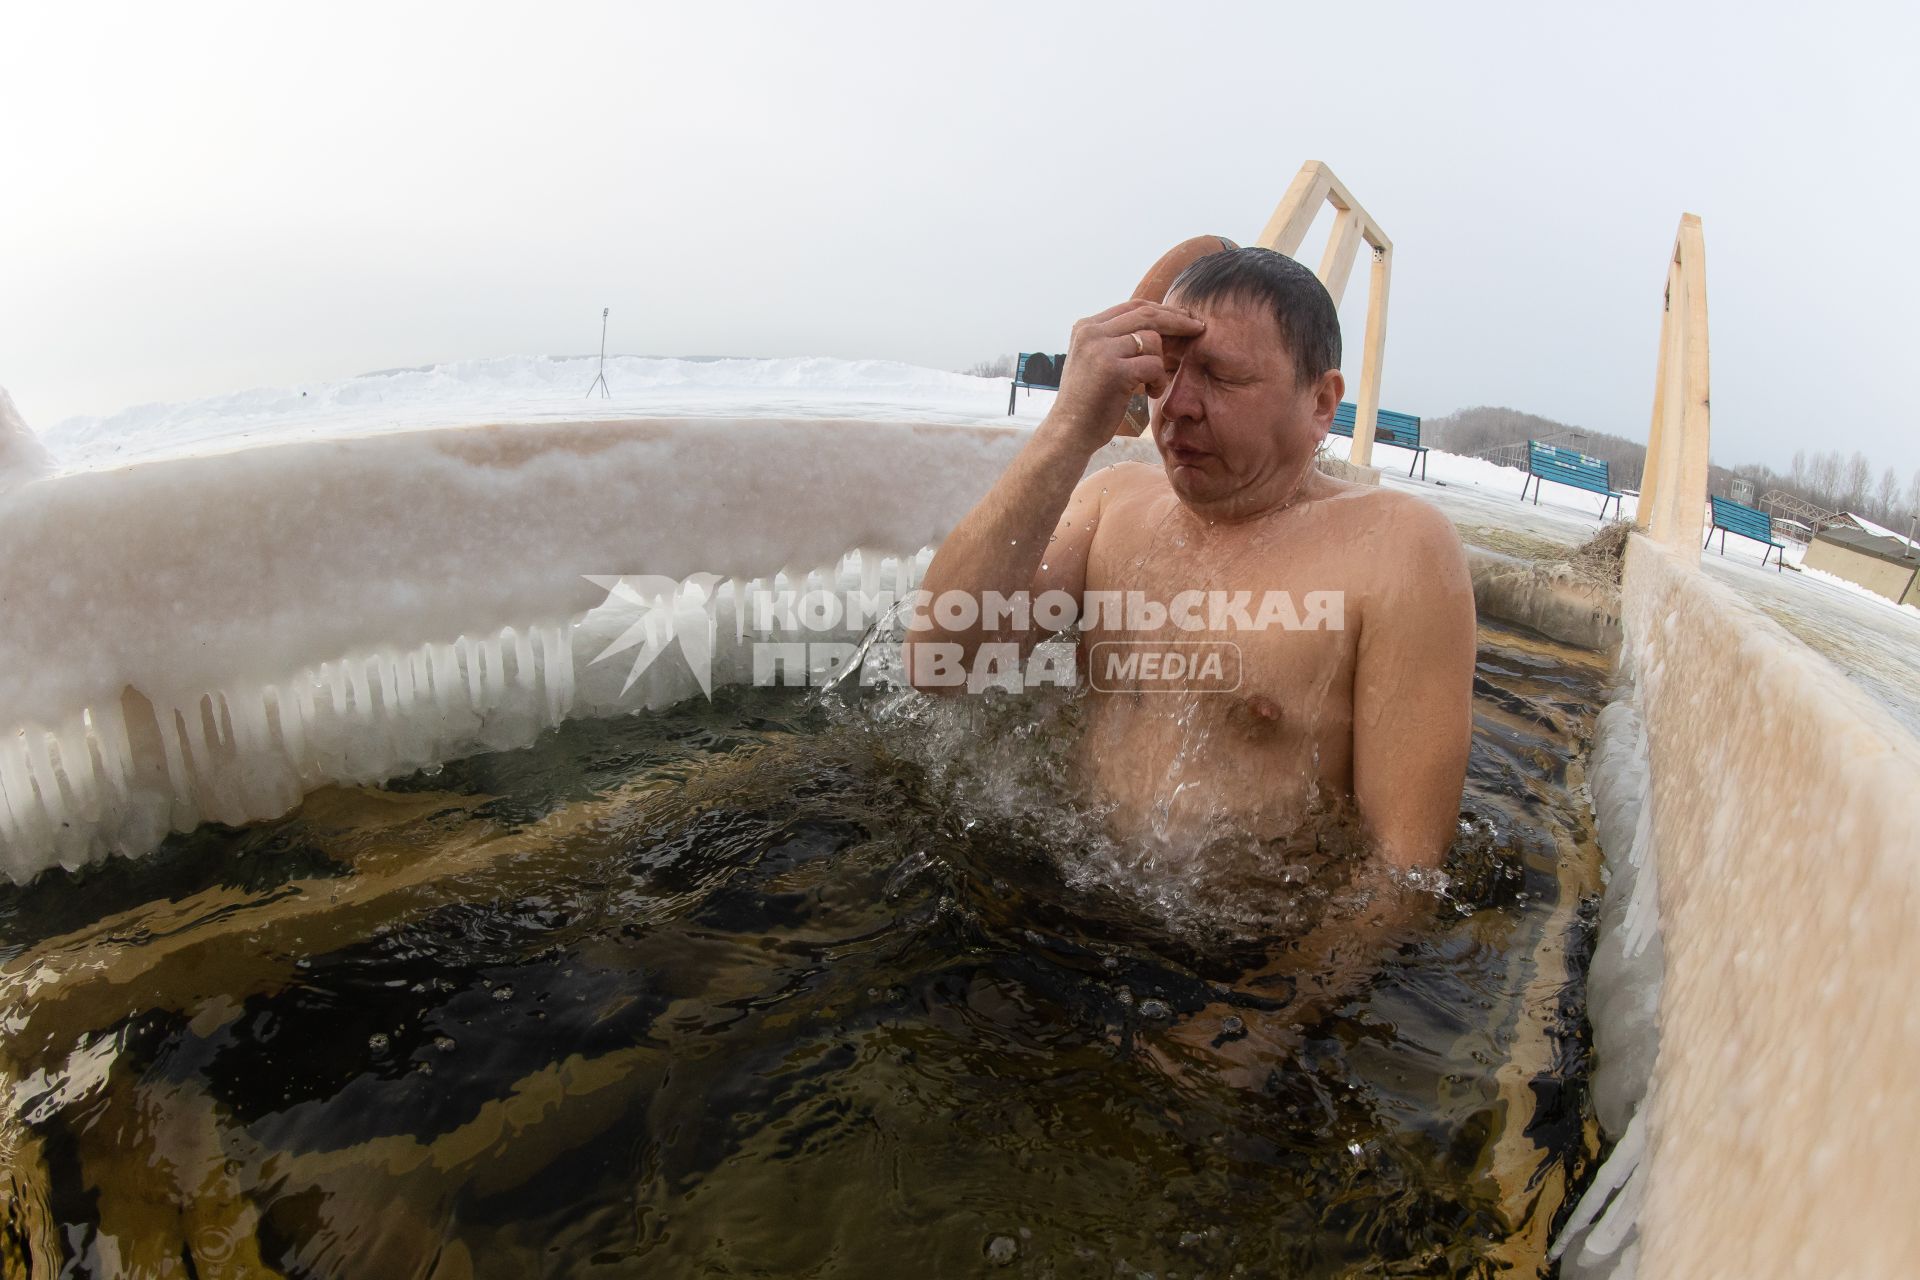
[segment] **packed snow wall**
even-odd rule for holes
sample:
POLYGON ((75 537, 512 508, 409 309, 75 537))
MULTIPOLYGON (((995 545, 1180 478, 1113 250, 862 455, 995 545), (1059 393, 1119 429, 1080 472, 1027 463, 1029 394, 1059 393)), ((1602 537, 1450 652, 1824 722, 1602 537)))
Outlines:
MULTIPOLYGON (((1626 654, 1645 742, 1647 804, 1630 841, 1643 888, 1658 869, 1659 1046, 1646 1096, 1619 1155, 1639 1161, 1637 1272, 1650 1276, 1905 1275, 1920 1244, 1909 1177, 1920 1142, 1920 1112, 1910 1103, 1914 1062, 1920 1062, 1920 1010, 1911 999, 1911 975, 1920 969, 1920 743, 1815 654, 1737 598, 1644 537, 1633 538, 1621 595, 1626 654)), ((1593 972, 1595 1023, 1606 1014, 1605 937, 1593 972)), ((1645 922, 1628 906, 1620 918, 1627 944, 1644 943, 1645 922)), ((1635 1019, 1644 1002, 1621 998, 1622 1018, 1635 1019)), ((1625 1116, 1632 1100, 1614 1099, 1615 1114, 1625 1116)))
MULTIPOLYGON (((845 420, 706 419, 484 425, 291 443, 27 479, 0 497, 0 863, 14 880, 112 852, 143 853, 170 830, 275 816, 326 781, 373 781, 482 749, 518 745, 569 714, 605 713, 623 681, 592 697, 585 677, 625 673, 624 662, 588 671, 613 634, 580 623, 609 598, 587 575, 749 579, 854 571, 869 588, 903 589, 918 576, 917 552, 938 542, 1020 448, 1026 430, 845 420)), ((695 690, 663 663, 624 705, 659 705, 695 690)))

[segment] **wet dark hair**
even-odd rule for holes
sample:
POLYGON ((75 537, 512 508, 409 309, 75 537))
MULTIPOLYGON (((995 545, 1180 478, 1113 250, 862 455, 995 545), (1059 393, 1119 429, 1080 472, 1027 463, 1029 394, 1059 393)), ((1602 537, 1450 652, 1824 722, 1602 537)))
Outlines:
POLYGON ((1329 292, 1313 272, 1291 257, 1263 247, 1244 247, 1210 254, 1190 264, 1173 282, 1166 297, 1190 304, 1234 301, 1268 309, 1295 364, 1297 381, 1303 384, 1316 380, 1325 371, 1340 367, 1342 343, 1338 312, 1329 292))

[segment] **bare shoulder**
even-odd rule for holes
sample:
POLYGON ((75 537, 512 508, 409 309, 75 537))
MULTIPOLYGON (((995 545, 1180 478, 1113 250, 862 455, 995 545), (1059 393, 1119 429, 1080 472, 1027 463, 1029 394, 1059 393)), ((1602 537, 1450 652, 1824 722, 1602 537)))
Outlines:
POLYGON ((1374 528, 1388 528, 1403 536, 1454 547, 1460 547, 1459 538, 1450 519, 1434 504, 1416 495, 1383 486, 1353 484, 1329 479, 1330 483, 1340 486, 1330 496, 1333 500, 1330 505, 1342 521, 1374 528))
POLYGON ((1160 468, 1140 461, 1127 460, 1115 463, 1093 473, 1089 478, 1106 477, 1104 482, 1129 492, 1164 487, 1165 472, 1160 468))
POLYGON ((1136 461, 1123 461, 1108 465, 1090 473, 1081 481, 1077 492, 1098 497, 1101 509, 1110 509, 1119 503, 1149 499, 1167 490, 1164 473, 1160 468, 1136 461))
POLYGON ((1367 557, 1379 585, 1396 590, 1415 584, 1431 587, 1461 585, 1469 581, 1464 546, 1451 520, 1437 506, 1416 495, 1377 486, 1352 485, 1338 496, 1341 520, 1353 528, 1356 541, 1376 544, 1381 554, 1367 557))

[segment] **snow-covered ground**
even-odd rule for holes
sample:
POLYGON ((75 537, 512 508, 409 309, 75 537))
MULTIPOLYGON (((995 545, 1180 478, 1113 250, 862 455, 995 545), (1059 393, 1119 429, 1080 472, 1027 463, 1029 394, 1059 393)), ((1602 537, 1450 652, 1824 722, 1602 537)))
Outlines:
MULTIPOLYGON (((776 359, 698 359, 610 356, 606 362, 607 397, 592 393, 599 358, 534 356, 497 358, 384 371, 296 388, 247 390, 183 403, 138 405, 103 418, 73 418, 41 430, 42 438, 62 470, 96 469, 149 458, 240 448, 264 442, 363 435, 438 426, 463 426, 496 421, 569 421, 669 417, 907 418, 936 423, 1007 423, 1008 380, 979 378, 889 361, 805 357, 776 359)), ((1051 403, 1051 393, 1021 391, 1014 421, 1037 422, 1051 403)))
MULTIPOLYGON (((1037 423, 1052 403, 1052 393, 1021 390, 1007 418, 1008 383, 892 362, 810 358, 709 360, 620 356, 605 361, 610 397, 589 396, 598 358, 535 357, 478 360, 376 373, 299 388, 250 390, 181 404, 136 406, 105 418, 71 419, 40 432, 56 468, 68 471, 113 467, 135 460, 242 448, 261 443, 501 421, 574 421, 666 416, 901 419, 954 424, 1037 423)), ((1830 660, 1911 727, 1920 730, 1920 615, 1826 574, 1760 569, 1761 545, 1729 534, 1724 557, 1714 548, 1703 555, 1703 566, 1830 660)), ((1578 545, 1599 528, 1599 497, 1550 483, 1537 501, 1520 502, 1522 472, 1479 459, 1430 451, 1424 479, 1404 474, 1411 454, 1379 445, 1374 458, 1389 485, 1418 493, 1445 509, 1468 539, 1495 546, 1578 545)), ((1350 442, 1335 438, 1329 451, 1343 458, 1350 442)), ((1797 565, 1804 548, 1789 542, 1788 563, 1797 565)), ((1627 496, 1624 515, 1633 516, 1636 499, 1627 496)))
MULTIPOLYGON (((1525 504, 1520 501, 1520 491, 1527 478, 1524 472, 1482 459, 1429 450, 1424 480, 1416 467, 1412 478, 1405 473, 1414 456, 1409 451, 1376 443, 1372 463, 1382 469, 1384 483, 1419 494, 1443 508, 1471 542, 1476 532, 1501 531, 1571 547, 1587 541, 1601 527, 1599 495, 1548 483, 1536 501, 1531 491, 1525 504)), ((1346 459, 1352 441, 1330 436, 1328 453, 1346 459)), ((1623 499, 1625 516, 1631 517, 1636 510, 1637 496, 1629 494, 1623 499)), ((1609 502, 1608 520, 1617 519, 1609 502)))

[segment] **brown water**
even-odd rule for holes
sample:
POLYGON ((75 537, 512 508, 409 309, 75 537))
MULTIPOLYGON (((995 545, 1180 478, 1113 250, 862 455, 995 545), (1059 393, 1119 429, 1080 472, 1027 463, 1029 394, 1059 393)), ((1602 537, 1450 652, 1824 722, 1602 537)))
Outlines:
MULTIPOLYGON (((1293 936, 1244 911, 1224 927, 1192 885, 1168 890, 1099 842, 1050 786, 1072 708, 933 710, 882 695, 828 707, 783 690, 737 690, 660 715, 565 725, 532 749, 477 758, 382 788, 326 790, 283 821, 179 837, 157 854, 0 893, 0 1153, 7 1165, 0 1265, 8 1275, 295 1276, 1073 1276, 1544 1274, 1545 1240, 1595 1156, 1581 988, 1599 860, 1581 802, 1578 752, 1605 684, 1599 661, 1515 632, 1483 629, 1464 829, 1443 892, 1425 892, 1404 944, 1331 1010, 1300 1012, 1284 988, 1244 981, 1293 936)), ((1348 904, 1314 867, 1272 885, 1273 917, 1338 917, 1348 904)))

